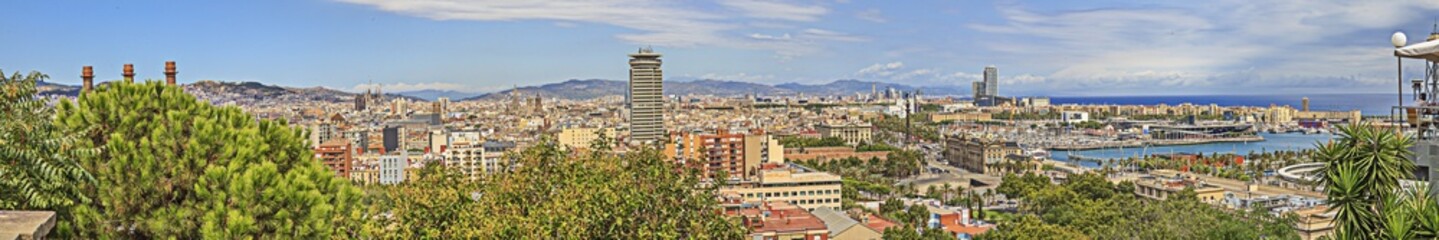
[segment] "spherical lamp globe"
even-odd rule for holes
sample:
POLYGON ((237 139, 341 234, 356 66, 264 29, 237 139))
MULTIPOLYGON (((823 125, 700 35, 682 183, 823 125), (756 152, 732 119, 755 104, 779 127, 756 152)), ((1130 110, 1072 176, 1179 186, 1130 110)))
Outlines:
POLYGON ((1407 38, 1405 34, 1402 32, 1395 32, 1391 37, 1391 43, 1397 48, 1405 46, 1407 42, 1407 38))

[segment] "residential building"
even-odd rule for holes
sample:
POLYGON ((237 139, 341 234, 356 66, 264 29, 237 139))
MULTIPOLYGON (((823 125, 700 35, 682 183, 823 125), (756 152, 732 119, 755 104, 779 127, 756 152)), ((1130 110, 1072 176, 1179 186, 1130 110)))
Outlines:
POLYGON ((408 151, 402 151, 398 154, 394 154, 381 156, 378 159, 378 183, 384 185, 396 184, 405 181, 405 169, 409 162, 409 155, 408 151))
POLYGON ((828 229, 823 222, 808 211, 792 204, 781 201, 769 201, 756 205, 751 205, 737 209, 728 210, 724 213, 733 216, 740 216, 744 226, 751 231, 747 239, 806 240, 830 240, 828 229))
POLYGON ((841 190, 842 182, 840 176, 807 168, 796 164, 764 164, 752 180, 727 181, 719 190, 720 195, 737 196, 741 198, 743 202, 750 203, 781 201, 797 205, 804 209, 811 210, 819 208, 840 208, 841 190))
POLYGON ((663 77, 660 58, 661 54, 653 52, 651 48, 642 48, 636 53, 630 55, 630 76, 628 98, 628 105, 630 109, 629 128, 632 141, 641 142, 657 142, 663 140, 665 135, 664 118, 663 77))
POLYGON ((315 158, 319 160, 325 165, 334 171, 337 176, 348 178, 352 169, 352 165, 354 158, 355 149, 348 139, 339 138, 318 145, 315 150, 315 158))
POLYGON ((449 168, 458 170, 462 174, 466 176, 469 180, 476 180, 486 172, 483 167, 484 161, 483 162, 484 149, 481 142, 460 141, 453 144, 446 149, 442 154, 444 165, 449 168))
POLYGON ((815 129, 819 132, 822 137, 829 137, 840 138, 850 145, 857 145, 862 142, 872 142, 872 127, 869 123, 857 122, 847 122, 839 123, 825 122, 816 126, 815 129))
POLYGON ((778 140, 767 134, 749 134, 744 137, 744 158, 747 163, 756 163, 755 165, 766 163, 785 163, 785 150, 784 146, 780 144, 778 140))
POLYGON ((1135 194, 1139 196, 1157 200, 1164 200, 1173 195, 1187 188, 1192 188, 1196 194, 1197 198, 1202 202, 1213 204, 1219 204, 1225 199, 1225 190, 1219 187, 1187 179, 1174 179, 1149 176, 1144 176, 1135 181, 1135 194))
POLYGON ((330 142, 330 140, 339 137, 343 137, 343 131, 335 123, 327 122, 322 122, 311 126, 310 132, 309 133, 312 146, 318 146, 324 143, 330 142))
MULTIPOLYGON (((751 171, 759 166, 762 158, 746 159, 745 144, 745 133, 732 133, 722 128, 712 134, 693 132, 672 133, 670 143, 665 144, 664 151, 667 156, 682 164, 694 168, 700 169, 704 177, 709 179, 722 178, 730 179, 747 177, 751 171), (716 176, 724 171, 729 176, 716 176)), ((762 130, 755 134, 762 135, 762 130)))
POLYGON ((485 173, 490 174, 504 172, 508 172, 514 164, 514 160, 505 156, 507 152, 514 150, 517 146, 516 142, 502 141, 487 141, 482 144, 483 149, 481 166, 485 173))
POLYGON ((970 218, 971 214, 969 209, 958 209, 958 211, 944 214, 938 214, 938 227, 956 237, 956 239, 965 240, 973 239, 977 236, 985 233, 995 227, 995 225, 978 221, 970 218))
POLYGON ((600 133, 613 140, 617 137, 614 130, 611 128, 565 128, 558 134, 557 139, 559 144, 570 149, 582 149, 589 148, 591 143, 600 137, 600 133))

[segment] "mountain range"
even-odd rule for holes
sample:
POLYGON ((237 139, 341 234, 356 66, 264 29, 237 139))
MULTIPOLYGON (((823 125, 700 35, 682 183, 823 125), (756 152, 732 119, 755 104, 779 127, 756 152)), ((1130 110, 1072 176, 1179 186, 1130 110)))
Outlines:
MULTIPOLYGON (((872 91, 883 92, 888 89, 903 91, 913 91, 917 89, 929 96, 960 95, 969 94, 969 90, 957 87, 919 87, 901 84, 853 80, 839 80, 823 84, 809 84, 789 83, 774 85, 746 82, 704 79, 688 81, 665 81, 664 90, 665 95, 736 97, 749 95, 756 96, 788 96, 801 94, 809 96, 853 96, 857 94, 868 94, 872 91)), ((502 99, 513 93, 526 96, 580 100, 614 96, 624 96, 627 90, 627 81, 596 79, 572 79, 564 82, 522 87, 490 93, 478 94, 447 90, 426 90, 386 93, 386 98, 404 98, 416 101, 432 101, 441 97, 445 97, 458 101, 485 99, 502 99)), ((271 85, 254 82, 230 82, 204 80, 184 85, 188 91, 196 91, 198 96, 234 98, 310 100, 338 102, 350 99, 357 94, 323 87, 300 88, 271 85)), ((79 91, 79 86, 42 82, 38 86, 41 95, 75 96, 79 91)))
MULTIPOLYGON (((717 80, 665 81, 664 86, 664 95, 697 95, 731 97, 751 95, 758 96, 783 96, 801 94, 812 96, 852 96, 856 94, 868 94, 872 91, 884 91, 891 88, 901 91, 920 90, 923 94, 933 96, 970 94, 968 90, 956 87, 918 87, 901 84, 864 81, 849 79, 822 84, 809 84, 789 83, 773 85, 745 82, 717 80)), ((503 98, 515 92, 521 95, 535 95, 573 100, 590 99, 608 96, 623 96, 627 88, 627 81, 593 79, 583 80, 573 79, 564 82, 524 87, 479 95, 461 100, 491 99, 503 98)))

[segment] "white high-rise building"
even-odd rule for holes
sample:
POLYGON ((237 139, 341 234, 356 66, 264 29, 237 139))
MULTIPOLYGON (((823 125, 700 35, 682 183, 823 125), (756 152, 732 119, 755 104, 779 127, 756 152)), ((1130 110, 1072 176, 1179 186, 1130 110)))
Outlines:
POLYGON ((642 48, 636 53, 630 54, 630 75, 628 105, 631 109, 629 119, 631 135, 631 141, 642 142, 656 142, 665 138, 663 104, 664 106, 663 87, 663 76, 661 68, 661 54, 653 52, 651 48, 642 48))

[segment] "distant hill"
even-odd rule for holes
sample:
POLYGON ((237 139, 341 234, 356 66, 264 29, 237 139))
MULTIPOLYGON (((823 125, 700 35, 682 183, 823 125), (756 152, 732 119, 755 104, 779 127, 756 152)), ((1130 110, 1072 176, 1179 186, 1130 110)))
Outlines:
MULTIPOLYGON (((736 97, 749 95, 758 96, 786 96, 800 94, 811 96, 853 96, 857 93, 869 94, 872 88, 882 92, 890 88, 905 91, 919 89, 927 96, 960 95, 969 95, 968 89, 959 87, 917 87, 902 84, 864 81, 850 79, 821 84, 786 83, 773 86, 759 83, 705 79, 689 81, 665 81, 664 91, 666 95, 736 97)), ((448 97, 454 101, 461 101, 481 99, 502 99, 517 91, 520 95, 577 100, 592 99, 609 96, 623 96, 627 89, 627 81, 596 79, 572 79, 563 82, 524 87, 483 94, 466 93, 452 90, 425 90, 394 93, 386 93, 385 99, 402 98, 417 101, 432 101, 440 97, 448 97)), ((183 85, 187 91, 211 101, 233 101, 239 103, 257 101, 263 99, 283 99, 301 101, 325 101, 334 102, 349 101, 357 94, 321 87, 302 88, 271 85, 254 82, 230 82, 204 80, 183 85)), ((52 95, 75 96, 81 87, 43 82, 38 85, 41 95, 52 95)), ((102 87, 110 82, 101 82, 102 87)))
POLYGON ((394 94, 423 99, 430 101, 434 101, 442 97, 445 97, 454 100, 468 98, 477 96, 481 94, 448 90, 441 90, 428 89, 424 90, 410 91, 398 92, 394 94))
POLYGON ((750 95, 763 96, 788 95, 794 94, 794 91, 773 86, 756 83, 705 79, 707 80, 665 82, 664 89, 666 95, 703 95, 729 97, 750 95))
POLYGON ((591 99, 609 96, 624 96, 628 83, 621 81, 594 79, 582 80, 572 79, 564 82, 548 84, 537 86, 528 86, 515 89, 505 90, 457 100, 458 101, 485 99, 502 99, 517 91, 520 94, 530 96, 538 95, 547 98, 552 97, 556 98, 577 100, 582 99, 591 99))
MULTIPOLYGON (((665 95, 698 95, 732 97, 749 95, 760 96, 771 96, 792 95, 800 93, 811 96, 833 96, 837 95, 852 96, 857 93, 869 94, 873 89, 882 92, 890 88, 903 91, 912 91, 918 88, 927 96, 958 95, 969 95, 968 89, 957 87, 916 87, 902 84, 851 80, 839 80, 824 84, 810 84, 788 83, 771 86, 757 83, 708 79, 691 81, 666 81, 664 87, 665 95)), ((506 97, 513 91, 517 91, 522 95, 532 96, 536 94, 541 96, 568 99, 590 99, 608 96, 623 96, 627 88, 627 81, 595 79, 581 80, 573 79, 564 82, 518 88, 466 98, 460 100, 497 99, 506 97)))
MULTIPOLYGON (((322 101, 339 103, 352 101, 356 94, 337 90, 320 87, 301 88, 271 85, 255 82, 228 82, 209 80, 200 81, 181 85, 187 92, 201 99, 216 103, 233 103, 242 105, 253 104, 262 104, 291 101, 322 101)), ((41 95, 74 97, 80 92, 80 86, 76 86, 42 82, 37 87, 41 95)), ((415 101, 428 101, 420 98, 391 94, 386 94, 382 98, 386 100, 398 98, 403 98, 415 101)), ((97 88, 103 88, 112 82, 107 81, 98 84, 97 88)))

